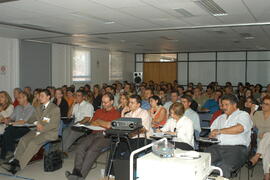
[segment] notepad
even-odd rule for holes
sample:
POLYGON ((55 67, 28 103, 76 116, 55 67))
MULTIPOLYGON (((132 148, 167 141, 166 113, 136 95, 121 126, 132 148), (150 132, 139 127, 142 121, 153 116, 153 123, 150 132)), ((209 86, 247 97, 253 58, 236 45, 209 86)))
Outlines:
POLYGON ((77 123, 79 124, 75 124, 74 127, 83 127, 91 130, 98 131, 102 131, 107 130, 105 128, 98 126, 94 126, 81 124, 77 123))

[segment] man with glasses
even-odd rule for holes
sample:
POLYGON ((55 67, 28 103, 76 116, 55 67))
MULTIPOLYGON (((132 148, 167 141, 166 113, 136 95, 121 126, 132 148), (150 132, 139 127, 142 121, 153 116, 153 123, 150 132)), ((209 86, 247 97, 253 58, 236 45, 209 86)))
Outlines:
MULTIPOLYGON (((74 167, 72 173, 68 171, 65 174, 68 180, 74 180, 85 179, 95 161, 102 152, 102 150, 110 145, 110 139, 105 137, 102 131, 94 131, 89 135, 82 139, 82 143, 76 148, 74 167)), ((113 107, 114 101, 114 96, 110 93, 105 93, 102 98, 102 109, 98 109, 89 123, 94 126, 98 126, 107 129, 111 128, 111 121, 120 118, 120 113, 113 107)))
MULTIPOLYGON (((85 92, 81 90, 77 90, 76 92, 75 99, 75 103, 72 108, 72 112, 71 116, 75 117, 74 118, 74 124, 78 124, 78 123, 82 124, 86 124, 90 122, 91 118, 93 117, 94 109, 92 105, 86 101, 85 100, 86 96, 87 96, 86 92, 85 92)), ((65 152, 66 153, 71 145, 79 138, 84 135, 84 132, 73 130, 72 127, 69 127, 65 129, 63 133, 63 152, 65 152)))
POLYGON ((207 152, 211 153, 211 160, 212 165, 219 167, 223 170, 224 177, 229 178, 231 177, 233 171, 239 168, 246 162, 248 155, 248 147, 250 143, 251 129, 253 124, 248 113, 243 111, 239 110, 237 106, 237 98, 233 95, 224 95, 221 99, 222 107, 224 114, 220 115, 213 123, 211 126, 210 138, 217 138, 220 142, 219 144, 213 145, 206 149, 206 153, 207 152))

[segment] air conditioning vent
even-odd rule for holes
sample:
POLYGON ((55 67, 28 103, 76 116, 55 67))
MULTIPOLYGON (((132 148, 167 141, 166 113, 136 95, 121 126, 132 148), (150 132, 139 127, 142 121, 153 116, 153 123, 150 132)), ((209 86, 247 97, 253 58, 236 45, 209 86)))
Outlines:
POLYGON ((17 0, 0 0, 0 3, 6 3, 15 1, 19 1, 17 0))
POLYGON ((199 1, 194 1, 194 3, 195 3, 202 8, 206 10, 211 14, 214 16, 221 16, 228 15, 226 11, 223 9, 216 3, 212 0, 197 0, 199 1))

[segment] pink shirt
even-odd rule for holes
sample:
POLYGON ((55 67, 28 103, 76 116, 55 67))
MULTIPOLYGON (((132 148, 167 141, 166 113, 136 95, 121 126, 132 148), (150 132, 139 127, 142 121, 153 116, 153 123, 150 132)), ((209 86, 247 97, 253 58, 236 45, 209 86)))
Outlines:
MULTIPOLYGON (((152 120, 147 110, 141 109, 143 108, 138 108, 136 111, 132 112, 132 111, 126 114, 125 117, 136 118, 141 118, 142 120, 142 124, 143 126, 147 131, 146 135, 148 139, 153 133, 153 131, 151 125, 152 120)), ((140 137, 144 137, 144 134, 140 134, 140 137)))

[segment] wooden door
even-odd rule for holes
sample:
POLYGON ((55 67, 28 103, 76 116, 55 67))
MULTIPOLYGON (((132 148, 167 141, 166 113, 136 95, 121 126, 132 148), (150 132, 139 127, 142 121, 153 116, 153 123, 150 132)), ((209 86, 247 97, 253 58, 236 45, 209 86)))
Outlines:
POLYGON ((151 80, 152 80, 155 82, 162 82, 160 81, 172 82, 177 79, 177 66, 176 62, 154 62, 149 62, 143 64, 143 81, 147 82, 151 80))

